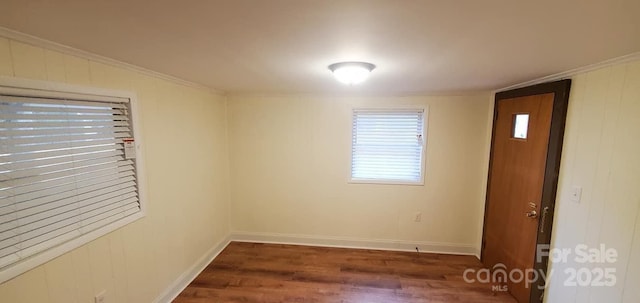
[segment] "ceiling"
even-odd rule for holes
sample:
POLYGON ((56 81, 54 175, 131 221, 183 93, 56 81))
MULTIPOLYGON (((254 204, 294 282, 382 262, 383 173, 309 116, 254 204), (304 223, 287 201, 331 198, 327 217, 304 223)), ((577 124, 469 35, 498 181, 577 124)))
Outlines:
POLYGON ((193 0, 186 1, 152 0, 0 0, 0 26, 204 85, 233 94, 270 94, 299 93, 322 94, 361 93, 402 95, 462 92, 495 89, 640 51, 640 1, 636 0, 289 0, 193 0), (327 66, 332 63, 351 60, 372 62, 377 65, 368 82, 356 87, 345 86, 333 80, 327 66))

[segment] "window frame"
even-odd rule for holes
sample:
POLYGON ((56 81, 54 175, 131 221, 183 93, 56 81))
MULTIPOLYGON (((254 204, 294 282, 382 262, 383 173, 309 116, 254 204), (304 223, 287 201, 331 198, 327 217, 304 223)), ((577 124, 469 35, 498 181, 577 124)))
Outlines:
POLYGON ((349 146, 349 174, 347 183, 352 184, 394 185, 417 186, 424 186, 426 173, 426 163, 428 135, 428 124, 429 106, 425 105, 415 106, 410 105, 406 106, 391 106, 369 107, 350 107, 350 122, 349 126, 351 130, 349 138, 350 143, 349 146), (408 181, 388 179, 369 179, 353 178, 353 133, 354 113, 359 110, 366 111, 378 111, 385 112, 415 110, 423 110, 422 121, 422 144, 420 170, 420 181, 408 181))
POLYGON ((0 283, 7 281, 60 256, 76 249, 105 235, 143 218, 147 216, 146 183, 143 152, 143 143, 137 104, 137 96, 133 92, 67 84, 63 83, 0 76, 0 92, 7 93, 15 93, 33 96, 63 97, 78 96, 96 101, 102 98, 120 98, 129 99, 129 105, 132 135, 135 139, 135 145, 136 161, 134 161, 137 181, 138 196, 140 207, 139 212, 89 232, 39 253, 16 262, 0 270, 0 283))

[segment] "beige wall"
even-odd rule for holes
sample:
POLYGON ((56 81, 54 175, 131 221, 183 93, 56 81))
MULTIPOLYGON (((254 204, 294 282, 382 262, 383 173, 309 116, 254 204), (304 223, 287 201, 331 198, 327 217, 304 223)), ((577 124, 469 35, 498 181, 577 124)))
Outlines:
MULTIPOLYGON (((146 163, 148 216, 0 285, 0 298, 9 302, 91 302, 96 293, 107 289, 107 302, 150 302, 164 291, 182 274, 232 230, 249 234, 290 235, 321 239, 379 240, 478 248, 481 234, 492 100, 488 94, 470 96, 358 98, 306 97, 299 96, 267 97, 234 96, 226 103, 225 98, 209 92, 96 62, 0 38, 0 76, 46 80, 132 91, 138 94, 146 163), (429 112, 425 186, 348 184, 350 158, 350 119, 351 107, 429 106, 429 112), (422 211, 422 223, 412 222, 416 211, 422 211)), ((563 288, 563 270, 576 264, 555 264, 546 302, 634 302, 640 295, 640 163, 640 122, 640 62, 633 62, 578 75, 574 78, 563 155, 553 240, 553 247, 572 248, 581 242, 596 247, 600 242, 618 250, 617 286, 613 288, 563 288), (572 186, 582 186, 582 203, 571 202, 569 197, 572 186)))
POLYGON ((640 210, 640 60, 632 63, 618 65, 579 75, 574 78, 570 100, 560 178, 552 244, 553 247, 574 249, 577 244, 585 244, 596 249, 600 243, 617 250, 619 257, 617 263, 606 265, 598 264, 585 266, 590 269, 596 267, 611 267, 616 269, 617 283, 615 287, 562 287, 567 275, 563 272, 568 268, 580 268, 586 265, 572 262, 552 264, 554 275, 551 280, 546 302, 637 302, 640 297, 640 210), (583 187, 581 203, 575 203, 569 198, 573 186, 583 187))
POLYGON ((107 235, 0 285, 0 297, 4 303, 93 302, 93 296, 103 290, 107 291, 106 302, 151 302, 228 234, 228 169, 226 141, 225 98, 201 90, 84 59, 0 38, 0 75, 45 80, 132 91, 138 96, 146 166, 148 214, 145 218, 107 235))
POLYGON ((371 98, 344 98, 291 96, 275 97, 256 97, 234 96, 229 98, 228 109, 231 171, 232 231, 244 234, 264 234, 273 239, 291 235, 303 238, 330 239, 378 240, 398 242, 418 242, 428 248, 432 244, 444 244, 453 247, 469 247, 474 253, 478 247, 483 211, 488 142, 487 137, 491 99, 488 93, 470 96, 371 98), (350 184, 351 112, 352 107, 380 107, 406 106, 429 106, 426 163, 425 186, 350 184), (414 213, 422 211, 422 222, 414 223, 414 213))

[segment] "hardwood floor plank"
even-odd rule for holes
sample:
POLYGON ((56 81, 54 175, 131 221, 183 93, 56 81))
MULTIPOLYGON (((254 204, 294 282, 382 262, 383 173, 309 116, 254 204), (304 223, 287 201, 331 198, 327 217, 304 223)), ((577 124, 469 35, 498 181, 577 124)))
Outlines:
POLYGON ((475 257, 419 253, 287 245, 231 242, 173 302, 178 303, 231 302, 330 302, 353 303, 439 302, 443 303, 460 302, 516 302, 509 294, 492 292, 491 285, 479 283, 466 283, 463 278, 463 272, 468 268, 480 269, 482 265, 475 257))

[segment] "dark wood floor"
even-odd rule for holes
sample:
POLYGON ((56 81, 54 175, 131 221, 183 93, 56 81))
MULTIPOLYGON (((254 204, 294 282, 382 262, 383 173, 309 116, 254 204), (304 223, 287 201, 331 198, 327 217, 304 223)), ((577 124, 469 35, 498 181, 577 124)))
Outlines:
POLYGON ((476 257, 417 253, 285 245, 232 242, 173 302, 181 303, 224 302, 346 302, 352 303, 439 302, 516 302, 506 293, 492 293, 490 285, 465 283, 463 273, 466 268, 482 268, 476 257))

